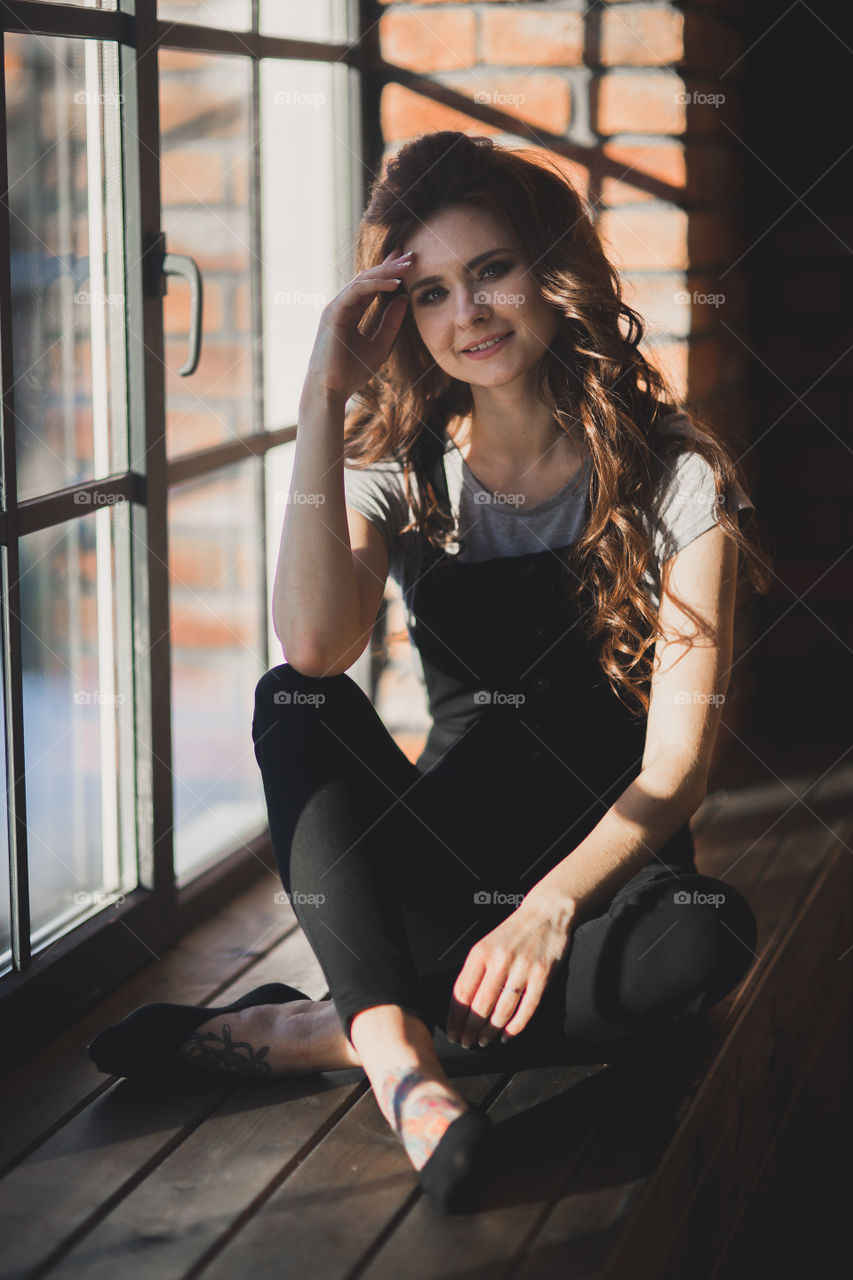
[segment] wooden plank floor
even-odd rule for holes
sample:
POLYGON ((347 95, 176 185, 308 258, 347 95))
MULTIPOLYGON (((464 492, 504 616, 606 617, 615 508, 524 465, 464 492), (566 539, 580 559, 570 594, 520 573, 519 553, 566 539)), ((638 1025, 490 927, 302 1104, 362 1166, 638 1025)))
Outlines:
MULTIPOLYGON (((747 893, 760 919, 758 959, 740 988, 716 1007, 696 1040, 647 1046, 641 1057, 482 1073, 474 1062, 447 1064, 465 1098, 486 1104, 499 1129, 504 1157, 481 1213, 439 1220, 424 1201, 405 1153, 381 1115, 361 1069, 261 1081, 209 1081, 145 1088, 99 1074, 84 1050, 94 1031, 150 999, 223 1004, 263 981, 288 980, 316 998, 326 994, 323 975, 289 908, 273 901, 280 884, 270 874, 4 1080, 0 1145, 1 1277, 229 1277, 385 1278, 607 1276, 712 1274, 689 1250, 725 1221, 745 1227, 744 1203, 765 1178, 779 1116, 796 1131, 798 1067, 786 1048, 780 990, 808 1004, 808 982, 822 983, 833 997, 816 1005, 808 1068, 825 1073, 827 1099, 837 1095, 839 1059, 828 1052, 847 1025, 850 955, 839 961, 850 918, 837 906, 849 884, 853 786, 849 770, 789 779, 739 793, 710 795, 694 820, 698 866, 747 893), (804 919, 814 931, 814 972, 784 969, 798 956, 791 941, 804 919), (772 1108, 750 1105, 752 1083, 767 1078, 778 1095, 772 1108), (669 1206, 670 1245, 647 1226, 660 1223, 660 1204, 669 1206)), ((736 1231, 729 1247, 733 1267, 738 1242, 736 1231)))

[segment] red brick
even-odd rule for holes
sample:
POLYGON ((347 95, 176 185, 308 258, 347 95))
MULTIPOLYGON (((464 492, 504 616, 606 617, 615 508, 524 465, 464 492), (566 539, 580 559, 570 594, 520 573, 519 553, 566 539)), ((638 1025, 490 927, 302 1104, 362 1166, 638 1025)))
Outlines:
POLYGON ((606 250, 618 270, 642 269, 647 270, 686 269, 689 261, 687 252, 688 218, 684 210, 658 203, 634 209, 603 210, 599 226, 606 250))
POLYGON ((196 588, 201 591, 214 586, 225 575, 226 567, 224 548, 215 540, 196 532, 170 530, 168 559, 170 582, 185 588, 196 588))
POLYGON ((646 339, 641 345, 642 352, 653 366, 659 369, 666 379, 678 400, 683 401, 687 394, 688 341, 684 340, 655 343, 646 339))
MULTIPOLYGON (((532 74, 528 76, 499 75, 487 73, 475 73, 474 77, 454 81, 452 87, 459 92, 538 128, 558 134, 563 134, 569 125, 571 98, 568 84, 558 76, 532 74)), ((381 101, 381 123, 385 141, 393 141, 414 136, 422 132, 443 129, 456 129, 471 133, 494 134, 503 131, 395 84, 389 84, 383 89, 381 101)))
POLYGON ((533 145, 526 145, 522 148, 526 156, 546 162, 547 167, 554 167, 565 176, 580 196, 585 200, 589 200, 589 166, 581 161, 574 161, 546 147, 541 147, 533 145))
POLYGON ((578 12, 542 11, 516 8, 512 13, 505 9, 485 10, 481 16, 481 58, 484 63, 533 66, 577 66, 583 63, 584 37, 584 17, 578 12))
POLYGON ((231 185, 231 198, 232 202, 243 208, 248 208, 249 202, 249 157, 247 152, 229 158, 227 177, 231 185))
MULTIPOLYGON (((179 278, 169 276, 168 281, 168 291, 163 301, 164 331, 171 336, 188 335, 190 324, 190 290, 187 284, 179 278)), ((202 327, 203 340, 221 330, 224 323, 224 303, 221 283, 205 279, 203 283, 202 327)))
POLYGON ((602 197, 605 204, 612 205, 650 200, 656 198, 631 182, 632 172, 638 176, 646 176, 668 183, 678 190, 683 189, 686 181, 686 159, 683 145, 677 142, 658 144, 653 142, 640 146, 615 142, 606 142, 602 150, 606 157, 615 161, 627 171, 623 177, 604 177, 602 185, 602 197))
MULTIPOLYGON (((411 4, 425 7, 430 5, 446 3, 446 0, 410 0, 411 4)), ((503 3, 507 4, 518 3, 518 0, 487 0, 492 4, 503 3)), ((481 3, 481 0, 455 0, 455 4, 477 3, 481 3)), ((390 5, 396 2, 396 0, 378 0, 381 5, 390 5)))
POLYGON ((231 324, 233 328, 240 332, 250 333, 252 325, 251 306, 251 294, 249 282, 244 280, 238 284, 234 294, 231 316, 231 324))
POLYGON ((401 141, 426 132, 445 130, 456 130, 471 134, 495 135, 499 132, 496 128, 392 82, 382 89, 380 104, 380 121, 383 138, 388 142, 401 141))
POLYGON ((713 267, 717 269, 728 269, 739 259, 745 248, 736 223, 731 214, 712 211, 695 211, 690 216, 688 238, 689 261, 692 267, 713 267))
POLYGON ((475 62, 475 15, 471 12, 436 12, 426 14, 411 12, 393 12, 382 17, 379 26, 380 41, 382 56, 389 62, 423 72, 452 69, 469 66, 475 62))
POLYGON ((691 328, 691 305, 686 299, 687 292, 683 273, 669 272, 650 275, 633 275, 623 272, 621 279, 625 301, 635 309, 647 323, 647 331, 655 335, 687 337, 691 328))
POLYGON ((221 153, 204 150, 199 147, 167 149, 162 157, 161 172, 161 197, 164 205, 187 204, 198 202, 213 204, 222 200, 225 194, 224 175, 225 162, 221 153))
POLYGON ((217 617, 212 606, 176 599, 173 603, 174 620, 170 626, 170 637, 172 645, 177 648, 220 649, 251 649, 257 644, 257 625, 250 611, 240 613, 236 609, 230 610, 227 617, 217 617))
POLYGON ((230 437, 227 423, 213 413, 207 412, 200 406, 183 410, 171 404, 167 413, 167 426, 166 437, 168 457, 174 458, 196 450, 207 448, 223 442, 230 437))
POLYGON ((693 7, 685 23, 683 65, 693 71, 702 71, 718 77, 725 76, 726 81, 745 78, 749 60, 743 56, 744 44, 742 32, 734 24, 720 20, 715 14, 699 12, 693 7))
POLYGON ((605 5, 602 15, 601 38, 601 62, 606 65, 660 65, 678 62, 684 53, 684 15, 676 11, 655 6, 632 7, 624 10, 605 5))
POLYGON ((245 344, 238 345, 233 343, 217 344, 202 342, 201 356, 197 370, 189 379, 178 377, 177 370, 187 357, 187 342, 169 340, 166 344, 166 392, 171 395, 180 395, 188 393, 213 400, 246 396, 251 394, 252 376, 251 356, 245 344))
POLYGON ((752 359, 742 344, 724 331, 722 336, 704 336, 695 338, 690 342, 688 375, 690 396, 701 399, 720 390, 724 385, 739 383, 747 372, 747 362, 752 359))
MULTIPOLYGON (((181 126, 191 125, 201 117, 223 111, 223 103, 232 104, 235 100, 235 92, 233 84, 229 82, 223 92, 217 93, 213 91, 209 75, 205 74, 203 82, 201 77, 193 77, 184 83, 167 79, 163 82, 160 103, 160 130, 164 138, 171 131, 181 126)), ((246 139, 247 108, 243 111, 235 111, 232 118, 226 111, 221 121, 217 121, 215 135, 216 141, 227 138, 246 139)))
POLYGON ((724 132, 722 138, 717 140, 703 140, 702 146, 691 146, 685 194, 690 203, 718 204, 722 201, 735 199, 744 192, 744 165, 742 152, 732 146, 729 135, 724 132))
POLYGON ((462 92, 468 93, 471 97, 532 125, 556 134, 564 134, 570 122, 571 100, 569 84, 559 75, 532 72, 528 74, 498 73, 476 70, 461 82, 462 92))
POLYGON ((684 83, 678 75, 664 72, 634 73, 607 73, 596 81, 598 96, 597 120, 593 114, 590 126, 603 135, 619 133, 649 133, 679 135, 684 131, 686 124, 686 106, 678 99, 684 94, 684 83))

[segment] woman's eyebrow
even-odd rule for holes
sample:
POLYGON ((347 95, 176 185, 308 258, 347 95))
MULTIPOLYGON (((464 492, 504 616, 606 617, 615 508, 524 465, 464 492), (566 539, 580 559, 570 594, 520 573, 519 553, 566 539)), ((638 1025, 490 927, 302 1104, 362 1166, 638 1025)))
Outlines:
MULTIPOLYGON (((471 269, 477 266, 481 261, 498 253, 510 253, 510 249, 499 248, 495 248, 478 255, 471 259, 466 265, 466 269, 471 269)), ((441 280, 443 278, 439 275, 432 275, 421 279, 415 284, 409 286, 410 290, 412 291, 426 284, 430 284, 441 280)))

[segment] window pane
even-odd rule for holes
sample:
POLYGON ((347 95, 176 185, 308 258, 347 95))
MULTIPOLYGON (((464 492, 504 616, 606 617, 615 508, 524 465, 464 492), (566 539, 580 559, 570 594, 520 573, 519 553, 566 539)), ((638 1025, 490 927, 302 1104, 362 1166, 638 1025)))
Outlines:
POLYGON ((2 829, 0 829, 0 876, 3 880, 0 884, 0 971, 9 968, 11 963, 11 925, 10 902, 8 825, 9 817, 7 805, 8 784, 6 762, 5 720, 6 713, 5 698, 5 670, 0 683, 0 783, 2 783, 2 799, 0 805, 2 812, 2 829))
POLYGON ((6 35, 6 63, 13 352, 19 497, 28 498, 90 478, 98 478, 126 469, 123 243, 119 128, 120 100, 116 48, 90 41, 11 34, 6 35))
POLYGON ((260 80, 262 180, 261 185, 263 287, 263 330, 265 417, 269 429, 295 423, 301 388, 324 306, 352 276, 351 228, 354 222, 354 146, 349 132, 352 126, 349 98, 353 77, 346 67, 299 61, 263 61, 260 80), (305 180, 295 180, 293 175, 306 175, 305 180))
POLYGON ((343 41, 349 37, 348 0, 312 0, 311 4, 302 0, 260 0, 260 21, 259 28, 260 34, 322 40, 343 41))
POLYGON ((162 20, 191 23, 212 27, 246 30, 251 26, 251 0, 158 0, 158 18, 162 20))
POLYGON ((41 942, 90 912, 108 905, 137 883, 133 765, 133 703, 130 618, 120 586, 130 580, 128 505, 121 503, 20 539, 25 772, 33 942, 41 942))
POLYGON ((182 378, 177 371, 186 359, 190 318, 188 285, 178 277, 169 277, 164 306, 166 367, 167 448, 171 457, 220 443, 253 431, 250 280, 249 154, 250 65, 246 60, 166 50, 160 52, 163 225, 168 252, 192 255, 203 277, 203 320, 201 358, 195 374, 182 378))
POLYGON ((266 817, 260 772, 254 755, 251 731, 255 686, 266 666, 262 628, 264 620, 263 551, 259 491, 262 463, 255 457, 203 479, 173 488, 169 501, 170 613, 171 619, 173 746, 176 870, 183 878, 217 856, 233 851, 265 828, 266 817))

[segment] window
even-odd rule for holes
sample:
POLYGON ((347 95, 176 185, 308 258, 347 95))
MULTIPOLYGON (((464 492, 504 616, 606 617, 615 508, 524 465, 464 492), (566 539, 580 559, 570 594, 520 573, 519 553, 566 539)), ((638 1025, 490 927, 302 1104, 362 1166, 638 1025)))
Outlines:
POLYGON ((0 241, 3 484, 0 512, 4 726, 0 756, 9 802, 0 833, 0 1001, 11 1008, 27 983, 40 982, 47 1008, 59 1008, 72 983, 95 992, 105 971, 113 983, 160 951, 239 874, 265 855, 266 813, 250 735, 254 686, 265 669, 283 660, 271 621, 271 590, 289 476, 299 394, 321 309, 351 275, 353 231, 365 195, 357 5, 353 0, 208 0, 204 3, 23 3, 7 0, 2 16, 3 62, 0 241))

